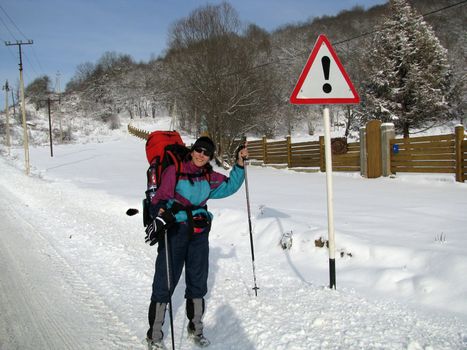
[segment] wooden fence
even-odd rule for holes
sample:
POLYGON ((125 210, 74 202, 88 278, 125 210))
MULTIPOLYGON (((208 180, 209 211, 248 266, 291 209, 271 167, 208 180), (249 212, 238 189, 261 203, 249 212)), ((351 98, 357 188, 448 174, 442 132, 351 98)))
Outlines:
POLYGON ((456 168, 455 147, 455 135, 448 135, 394 139, 389 142, 392 148, 391 157, 391 169, 392 173, 403 172, 446 173, 454 173, 456 168))
POLYGON ((466 178, 466 148, 467 140, 464 139, 464 128, 461 126, 457 126, 454 134, 431 136, 394 139, 390 141, 391 153, 391 173, 404 172, 435 173, 452 173, 456 175, 456 181, 464 182, 466 178))
MULTIPOLYGON (((390 168, 392 173, 403 172, 435 173, 453 173, 456 177, 456 181, 463 182, 467 179, 467 140, 462 126, 457 126, 454 134, 420 137, 391 139, 389 143, 390 161, 390 168)), ((289 135, 285 140, 268 142, 265 136, 260 140, 249 141, 248 146, 250 158, 266 164, 278 164, 285 165, 290 168, 314 168, 325 172, 324 139, 322 135, 318 141, 292 143, 289 135)), ((346 151, 342 154, 332 154, 333 171, 361 171, 361 164, 360 160, 362 151, 359 142, 347 143, 346 151)), ((142 139, 146 140, 150 132, 128 125, 128 132, 142 139)))
POLYGON ((457 156, 456 160, 459 165, 457 168, 456 175, 456 181, 463 182, 467 180, 467 138, 465 138, 465 135, 460 135, 456 132, 457 139, 461 139, 460 146, 458 146, 457 152, 458 156, 457 156))
MULTIPOLYGON (((460 126, 455 129, 455 134, 419 137, 392 139, 389 144, 390 160, 390 168, 392 173, 403 172, 435 173, 452 173, 456 175, 456 181, 463 182, 467 179, 467 140, 464 135, 464 128, 460 126)), ((292 143, 290 136, 281 141, 272 141, 268 142, 266 138, 248 142, 250 158, 266 164, 283 164, 290 168, 317 168, 321 171, 325 171, 324 146, 324 137, 321 136, 319 141, 302 142, 292 143)), ((347 151, 343 154, 333 154, 332 160, 333 164, 333 171, 361 171, 361 160, 362 152, 359 141, 347 144, 347 151)))
MULTIPOLYGON (((290 136, 282 141, 273 141, 267 142, 265 136, 262 140, 248 141, 248 146, 250 158, 261 162, 265 164, 285 164, 290 168, 318 168, 322 171, 325 171, 324 147, 324 137, 321 136, 319 141, 315 141, 292 143, 290 136)), ((344 154, 337 154, 333 155, 333 171, 360 171, 360 143, 356 142, 347 144, 347 152, 344 154)))

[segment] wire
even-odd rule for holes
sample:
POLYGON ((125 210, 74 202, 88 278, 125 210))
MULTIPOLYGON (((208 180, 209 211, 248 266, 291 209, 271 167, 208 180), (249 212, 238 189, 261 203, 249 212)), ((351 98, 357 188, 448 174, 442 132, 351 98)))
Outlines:
MULTIPOLYGON (((0 4, 0 8, 2 11, 7 17, 19 33, 27 40, 29 39, 24 34, 18 27, 2 6, 0 4)), ((12 36, 14 37, 13 34, 12 36)))
MULTIPOLYGON (((291 56, 286 58, 280 58, 267 62, 257 65, 247 69, 239 70, 223 74, 222 77, 227 77, 241 73, 252 72, 258 69, 266 67, 272 65, 276 64, 280 64, 286 61, 290 60, 291 56)), ((386 27, 371 31, 365 32, 359 35, 342 40, 341 41, 333 42, 333 46, 339 45, 348 42, 358 39, 362 37, 374 34, 393 27, 394 26, 386 26, 386 27)), ((422 17, 421 18, 450 9, 454 7, 462 5, 467 3, 467 0, 465 0, 449 5, 417 16, 418 18, 422 17)), ((139 97, 151 97, 155 95, 161 95, 172 92, 177 91, 182 88, 189 87, 189 84, 185 84, 176 87, 175 89, 168 89, 154 94, 149 94, 139 95, 139 97)), ((309 51, 305 50, 299 52, 292 57, 296 57, 303 54, 307 54, 309 51)), ((120 100, 130 100, 133 98, 124 98, 120 100)), ((126 86, 128 88, 133 88, 129 86, 126 86)), ((121 85, 120 85, 120 87, 125 87, 121 85)))
POLYGON ((1 16, 0 19, 0 20, 4 26, 10 34, 13 39, 16 40, 16 38, 10 29, 7 25, 2 18, 1 16))
MULTIPOLYGON (((21 30, 16 24, 13 19, 9 16, 5 9, 0 5, 0 9, 6 16, 13 25, 16 30, 27 40, 29 40, 28 38, 21 30)), ((23 52, 23 55, 28 63, 30 68, 31 68, 35 75, 39 76, 40 75, 35 68, 35 63, 34 66, 31 60, 30 61, 29 55, 25 52, 23 52)), ((46 75, 39 59, 34 48, 35 47, 31 47, 33 56, 38 65, 40 71, 41 71, 42 75, 46 75)), ((0 18, 0 19, 3 24, 15 41, 18 41, 6 23, 5 23, 1 17, 0 18)), ((24 73, 29 80, 31 80, 29 76, 25 70, 24 73)))
MULTIPOLYGON (((390 28, 395 27, 393 26, 386 26, 386 27, 371 31, 363 33, 357 36, 333 43, 334 46, 338 45, 354 40, 358 39, 365 36, 372 35, 390 28)), ((467 0, 465 0, 455 4, 449 5, 439 9, 422 14, 416 17, 419 18, 423 18, 432 14, 444 11, 453 7, 454 7, 467 3, 467 0)))

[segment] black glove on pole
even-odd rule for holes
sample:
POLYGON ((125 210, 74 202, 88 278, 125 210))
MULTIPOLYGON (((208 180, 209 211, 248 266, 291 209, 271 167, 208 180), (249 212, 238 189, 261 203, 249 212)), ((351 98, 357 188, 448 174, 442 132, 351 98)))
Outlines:
POLYGON ((169 211, 164 211, 152 221, 150 223, 146 228, 146 233, 145 242, 152 246, 156 243, 164 239, 164 234, 168 228, 172 226, 175 221, 174 215, 169 211))

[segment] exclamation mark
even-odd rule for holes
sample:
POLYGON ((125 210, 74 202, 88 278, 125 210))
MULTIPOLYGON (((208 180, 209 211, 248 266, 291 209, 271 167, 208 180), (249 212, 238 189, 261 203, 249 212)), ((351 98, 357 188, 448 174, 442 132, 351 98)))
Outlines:
MULTIPOLYGON (((327 81, 329 80, 330 64, 330 58, 327 56, 323 56, 321 60, 324 74, 325 80, 327 81)), ((332 87, 329 83, 325 83, 322 88, 325 93, 329 93, 332 91, 332 87)))

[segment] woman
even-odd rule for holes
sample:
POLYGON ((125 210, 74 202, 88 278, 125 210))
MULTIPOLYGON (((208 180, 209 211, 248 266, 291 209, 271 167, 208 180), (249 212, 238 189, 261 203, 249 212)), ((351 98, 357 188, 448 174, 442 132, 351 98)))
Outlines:
POLYGON ((152 226, 147 233, 147 241, 159 241, 151 300, 148 317, 149 321, 149 329, 147 333, 147 340, 152 349, 163 349, 162 340, 163 336, 162 327, 165 317, 166 306, 170 299, 170 294, 167 283, 167 271, 165 251, 165 244, 161 234, 166 228, 169 245, 170 267, 172 293, 179 281, 184 265, 186 286, 185 294, 186 304, 186 313, 189 320, 188 327, 188 333, 198 345, 204 347, 210 344, 209 340, 203 335, 203 324, 202 319, 205 309, 204 297, 207 292, 207 285, 209 262, 209 244, 208 237, 211 225, 212 215, 207 209, 206 202, 210 199, 224 198, 233 194, 240 188, 244 180, 243 159, 248 157, 247 147, 243 147, 238 151, 237 162, 230 172, 229 177, 214 171, 209 163, 213 159, 215 148, 213 141, 208 137, 200 137, 193 145, 187 158, 182 164, 181 170, 177 175, 177 169, 172 164, 163 171, 161 184, 152 200, 151 212, 157 213, 156 223, 159 228, 152 226))

